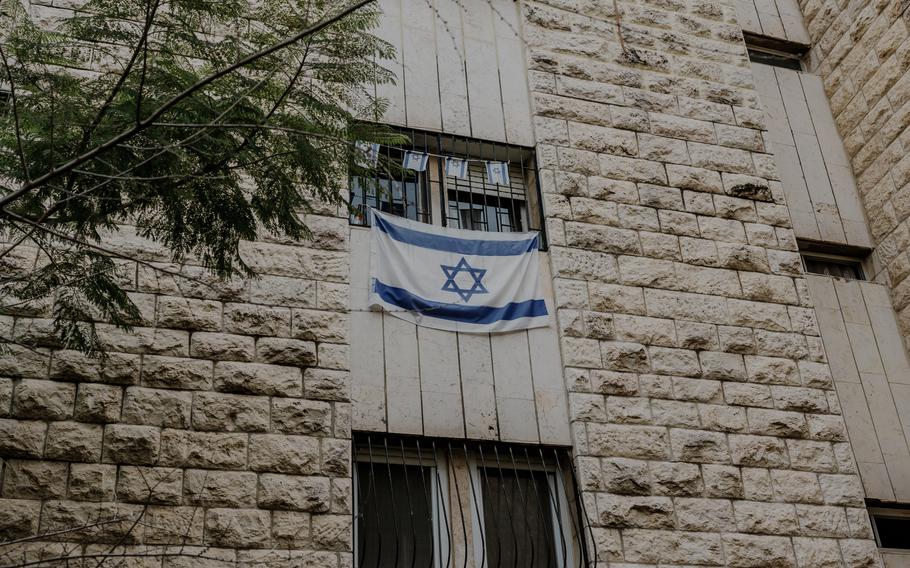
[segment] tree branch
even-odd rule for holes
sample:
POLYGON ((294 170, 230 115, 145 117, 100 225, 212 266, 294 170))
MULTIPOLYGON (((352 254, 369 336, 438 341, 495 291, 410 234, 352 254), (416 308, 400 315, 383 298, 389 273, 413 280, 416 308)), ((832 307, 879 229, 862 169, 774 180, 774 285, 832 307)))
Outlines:
POLYGON ((17 98, 15 85, 6 54, 0 41, 0 58, 2 60, 10 88, 10 99, 13 116, 18 155, 23 173, 23 177, 29 182, 30 176, 22 142, 22 138, 20 120, 18 110, 17 98))
POLYGON ((66 174, 101 153, 134 136, 149 126, 170 109, 199 90, 219 79, 262 58, 293 44, 307 36, 317 33, 342 19, 349 14, 376 0, 360 0, 332 16, 321 21, 280 42, 249 55, 191 85, 164 103, 146 118, 103 143, 23 185, 19 190, 0 198, 0 210, 6 211, 9 204, 36 188, 44 185, 62 175, 66 174))

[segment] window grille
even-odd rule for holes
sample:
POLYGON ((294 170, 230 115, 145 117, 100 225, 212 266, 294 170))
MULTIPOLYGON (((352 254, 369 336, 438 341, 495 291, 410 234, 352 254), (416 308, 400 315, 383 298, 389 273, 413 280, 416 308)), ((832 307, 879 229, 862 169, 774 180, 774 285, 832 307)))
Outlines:
POLYGON ((367 211, 370 207, 421 222, 466 229, 502 232, 542 231, 543 226, 534 152, 528 148, 444 134, 402 129, 412 142, 404 148, 381 146, 382 159, 375 178, 351 177, 351 224, 365 226, 369 224, 367 211), (509 186, 487 182, 484 161, 504 161, 509 163, 509 186), (430 154, 426 171, 405 170, 399 167, 405 150, 413 150, 430 154), (468 174, 465 179, 445 175, 445 156, 469 159, 468 174))
POLYGON ((593 555, 587 548, 593 540, 584 538, 589 530, 576 487, 571 461, 565 450, 548 447, 365 434, 355 434, 355 566, 363 568, 420 566, 430 568, 468 565, 471 557, 474 566, 497 567, 560 568, 587 566, 593 555))

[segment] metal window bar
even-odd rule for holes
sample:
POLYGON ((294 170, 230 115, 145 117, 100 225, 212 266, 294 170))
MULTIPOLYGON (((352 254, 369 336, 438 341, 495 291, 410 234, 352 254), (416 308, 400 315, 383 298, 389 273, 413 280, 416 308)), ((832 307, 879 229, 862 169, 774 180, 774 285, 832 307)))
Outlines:
POLYGON ((381 146, 382 159, 375 178, 352 176, 350 182, 351 225, 369 226, 367 209, 371 207, 425 223, 438 223, 445 226, 496 232, 518 232, 537 229, 541 235, 541 251, 546 249, 545 225, 534 150, 530 148, 442 133, 432 133, 411 129, 398 129, 410 138, 412 144, 399 148, 381 146), (405 149, 429 153, 431 158, 425 173, 401 169, 401 163, 405 149), (482 161, 503 161, 509 163, 509 185, 490 184, 486 178, 486 167, 482 161), (449 156, 478 161, 470 161, 467 179, 446 176, 444 160, 441 156, 449 156), (433 213, 434 202, 438 202, 438 217, 433 213))
POLYGON ((597 565, 593 539, 585 538, 591 533, 571 459, 564 448, 399 436, 374 433, 357 433, 354 437, 356 463, 354 520, 355 564, 358 568, 389 567, 431 568, 468 567, 471 557, 476 568, 566 568, 597 565))

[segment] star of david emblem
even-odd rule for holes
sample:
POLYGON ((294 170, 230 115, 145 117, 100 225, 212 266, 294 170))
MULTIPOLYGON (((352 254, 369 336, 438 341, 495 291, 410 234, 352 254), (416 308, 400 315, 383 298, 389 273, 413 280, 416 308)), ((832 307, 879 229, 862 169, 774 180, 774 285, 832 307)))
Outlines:
MULTIPOLYGON (((477 269, 470 266, 463 256, 455 266, 440 265, 447 279, 442 288, 443 291, 448 291, 457 293, 467 303, 474 294, 485 294, 489 292, 482 283, 482 279, 487 271, 486 269, 477 269), (463 287, 456 279, 461 273, 465 273, 474 281, 469 284, 469 288, 463 287)), ((461 282, 467 284, 466 279, 462 277, 461 282)))

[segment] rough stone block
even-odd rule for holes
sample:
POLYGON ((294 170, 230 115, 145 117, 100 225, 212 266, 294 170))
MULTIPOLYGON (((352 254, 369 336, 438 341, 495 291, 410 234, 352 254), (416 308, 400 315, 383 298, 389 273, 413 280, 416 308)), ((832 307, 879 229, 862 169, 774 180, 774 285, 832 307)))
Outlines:
POLYGON ((758 536, 739 534, 724 534, 723 539, 723 544, 727 565, 739 568, 755 568, 759 567, 778 568, 795 568, 796 562, 790 539, 786 537, 776 536, 758 536))
POLYGON ((789 465, 789 461, 783 440, 770 436, 758 436, 731 434, 729 440, 733 463, 739 465, 773 467, 785 467, 789 465))
POLYGON ((197 393, 193 399, 192 414, 193 428, 199 430, 210 431, 233 432, 237 431, 256 432, 269 431, 269 399, 265 397, 250 396, 215 393, 197 393))
POLYGON ((100 461, 102 457, 102 442, 104 430, 101 425, 72 422, 54 422, 49 425, 45 450, 45 456, 52 459, 58 459, 71 461, 94 462, 100 461))
POLYGON ((0 540, 5 541, 28 537, 37 533, 38 529, 38 522, 41 509, 41 502, 33 500, 0 499, 0 540))
POLYGON ((115 422, 119 420, 121 409, 123 390, 121 386, 89 383, 79 383, 75 403, 74 416, 76 420, 86 422, 98 422, 102 423, 115 422))
POLYGON ((3 486, 2 491, 3 497, 10 499, 52 499, 64 497, 66 493, 67 475, 67 464, 60 462, 21 460, 7 460, 4 465, 3 486))
POLYGON ((16 387, 15 391, 16 397, 14 406, 15 416, 19 418, 49 420, 65 420, 72 417, 76 389, 76 385, 62 382, 24 379, 16 387))
POLYGON ((157 323, 159 327, 190 330, 217 331, 221 329, 222 307, 221 303, 216 301, 197 299, 185 297, 159 296, 157 302, 157 323))
POLYGON ((666 528, 673 528, 675 524, 673 503, 671 499, 666 497, 642 496, 624 496, 601 493, 597 495, 597 508, 600 522, 607 527, 619 528, 632 527, 657 529, 666 528))
POLYGON ((798 534, 799 526, 794 505, 777 503, 764 503, 749 501, 737 501, 733 504, 735 512, 737 529, 741 532, 763 534, 798 534))
POLYGON ((189 469, 185 473, 183 487, 184 495, 188 503, 210 507, 226 507, 239 508, 254 507, 256 502, 257 475, 252 472, 237 472, 189 469))
POLYGON ((679 429, 673 428, 670 432, 670 437, 674 458, 681 461, 697 463, 730 463, 730 451, 727 446, 726 435, 719 433, 699 430, 679 429))
POLYGON ((224 330, 229 333, 248 335, 272 337, 286 337, 290 334, 291 316, 290 308, 273 307, 253 304, 226 304, 224 308, 224 330))
POLYGON ((324 436, 330 434, 332 418, 331 403, 301 399, 286 399, 276 398, 272 400, 271 417, 271 426, 273 431, 288 434, 306 434, 324 436))
POLYGON ((113 501, 115 497, 115 488, 117 473, 117 465, 72 463, 70 467, 68 491, 67 499, 81 501, 113 501))
POLYGON ((47 425, 43 422, 8 419, 0 419, 0 455, 7 457, 25 457, 40 458, 43 452, 47 425))
POLYGON ((116 491, 118 500, 126 502, 157 504, 180 504, 182 500, 182 492, 183 470, 175 468, 121 466, 117 480, 116 491))
POLYGON ((159 453, 161 432, 159 428, 151 426, 123 425, 118 424, 116 425, 107 425, 104 430, 104 461, 108 463, 129 464, 136 464, 140 465, 153 464, 158 460, 159 453))
POLYGON ((263 474, 259 476, 258 493, 258 503, 261 508, 314 512, 324 512, 329 510, 330 502, 330 486, 328 478, 291 475, 263 474))
POLYGON ((315 365, 317 361, 316 345, 314 342, 285 338, 263 337, 258 340, 256 346, 256 359, 261 362, 273 364, 306 367, 315 365))
POLYGON ((307 368, 303 374, 304 394, 308 399, 346 402, 350 400, 350 372, 312 368, 307 368))
POLYGON ((177 391, 136 387, 127 387, 125 394, 122 412, 122 421, 126 423, 175 428, 189 427, 192 398, 192 393, 177 391))
POLYGON ((146 355, 143 360, 142 381, 145 386, 161 388, 195 390, 209 390, 212 386, 212 362, 203 360, 146 355))
POLYGON ((303 384, 301 371, 297 368, 255 363, 220 362, 215 365, 215 390, 243 394, 249 394, 294 397, 302 396, 303 384))
POLYGON ((265 435, 255 434, 251 436, 250 444, 249 467, 254 471, 272 472, 304 475, 316 473, 320 470, 320 452, 318 439, 304 436, 294 436, 274 434, 265 435))
POLYGON ((645 459, 663 459, 669 456, 669 438, 665 428, 647 426, 627 425, 613 425, 592 423, 587 426, 588 434, 588 444, 593 454, 607 457, 618 456, 645 459))
POLYGON ((685 530, 713 532, 722 532, 729 531, 734 524, 734 513, 730 501, 722 499, 704 499, 683 498, 675 500, 677 521, 680 529, 685 530))
POLYGON ((161 433, 161 458, 158 465, 176 467, 196 467, 216 469, 235 469, 245 467, 247 459, 247 435, 230 433, 227 434, 166 429, 161 433))
POLYGON ((60 350, 54 352, 51 367, 51 378, 66 380, 81 380, 100 383, 129 385, 138 383, 140 368, 140 356, 131 354, 111 353, 102 361, 76 351, 60 350))
POLYGON ((190 355, 196 358, 220 361, 253 361, 255 346, 255 339, 247 336, 221 333, 197 332, 192 334, 190 341, 190 355))
POLYGON ((297 339, 336 342, 347 342, 348 324, 348 314, 338 312, 315 310, 293 309, 292 336, 297 339))

